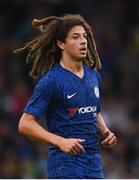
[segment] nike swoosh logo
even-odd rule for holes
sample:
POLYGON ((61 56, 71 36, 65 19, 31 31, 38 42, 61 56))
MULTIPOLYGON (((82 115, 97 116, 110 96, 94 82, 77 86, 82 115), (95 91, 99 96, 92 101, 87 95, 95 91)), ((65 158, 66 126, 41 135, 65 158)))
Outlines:
POLYGON ((70 95, 68 93, 67 98, 70 99, 78 93, 76 91, 74 94, 70 95))

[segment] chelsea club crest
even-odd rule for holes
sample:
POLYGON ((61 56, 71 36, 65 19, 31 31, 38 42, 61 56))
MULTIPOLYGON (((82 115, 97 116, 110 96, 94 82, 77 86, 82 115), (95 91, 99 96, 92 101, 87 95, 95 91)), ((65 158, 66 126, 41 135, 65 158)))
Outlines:
POLYGON ((99 90, 97 86, 94 87, 94 92, 97 98, 99 98, 99 90))

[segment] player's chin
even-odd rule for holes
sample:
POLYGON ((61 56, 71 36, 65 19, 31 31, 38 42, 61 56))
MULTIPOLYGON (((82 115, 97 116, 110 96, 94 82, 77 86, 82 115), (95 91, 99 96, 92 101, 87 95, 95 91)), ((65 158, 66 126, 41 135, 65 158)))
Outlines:
POLYGON ((79 57, 79 59, 85 59, 86 58, 86 54, 80 54, 79 57))

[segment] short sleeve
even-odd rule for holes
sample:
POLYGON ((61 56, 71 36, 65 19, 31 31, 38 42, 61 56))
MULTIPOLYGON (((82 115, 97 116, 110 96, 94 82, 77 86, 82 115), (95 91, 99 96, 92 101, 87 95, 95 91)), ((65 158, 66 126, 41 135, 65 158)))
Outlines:
POLYGON ((35 87, 33 93, 26 106, 24 109, 24 112, 31 114, 37 118, 38 120, 42 115, 47 109, 48 105, 50 102, 52 98, 54 91, 54 83, 52 82, 52 78, 48 77, 50 76, 47 76, 47 75, 43 77, 38 83, 35 87))
POLYGON ((97 70, 97 78, 98 80, 100 93, 102 93, 102 79, 99 72, 97 70))
POLYGON ((101 103, 101 99, 102 89, 102 80, 99 72, 97 71, 96 70, 97 74, 97 77, 99 89, 99 101, 98 112, 100 112, 102 107, 101 103))

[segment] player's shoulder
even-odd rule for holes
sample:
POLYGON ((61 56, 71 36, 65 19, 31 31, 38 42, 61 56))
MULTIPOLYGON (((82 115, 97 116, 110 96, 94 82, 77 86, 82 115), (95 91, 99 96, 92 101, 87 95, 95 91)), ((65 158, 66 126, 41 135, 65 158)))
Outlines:
POLYGON ((99 76, 100 76, 100 75, 99 71, 95 68, 91 68, 85 65, 86 66, 84 66, 87 72, 94 75, 99 76))
POLYGON ((53 68, 50 70, 40 78, 40 81, 49 81, 47 80, 51 81, 54 81, 57 76, 57 71, 55 66, 54 68, 53 68))
POLYGON ((49 85, 50 87, 53 83, 54 85, 54 76, 52 72, 50 70, 49 72, 43 75, 38 79, 37 79, 36 83, 35 83, 37 87, 44 87, 49 85))

